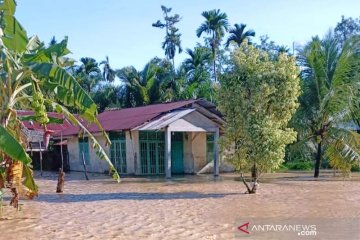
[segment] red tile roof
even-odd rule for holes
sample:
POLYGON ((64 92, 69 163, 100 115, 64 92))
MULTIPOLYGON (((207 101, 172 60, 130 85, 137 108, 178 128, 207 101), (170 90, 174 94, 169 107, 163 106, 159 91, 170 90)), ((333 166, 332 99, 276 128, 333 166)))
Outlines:
MULTIPOLYGON (((128 130, 140 125, 153 119, 163 114, 174 110, 179 109, 190 106, 194 103, 198 102, 203 100, 185 100, 187 101, 182 101, 149 105, 145 106, 115 110, 110 110, 99 114, 98 119, 105 131, 113 131, 128 130)), ((63 136, 74 135, 78 134, 79 130, 79 126, 71 126, 63 131, 63 136)), ((99 132, 99 128, 95 125, 91 124, 88 128, 90 132, 99 132)))

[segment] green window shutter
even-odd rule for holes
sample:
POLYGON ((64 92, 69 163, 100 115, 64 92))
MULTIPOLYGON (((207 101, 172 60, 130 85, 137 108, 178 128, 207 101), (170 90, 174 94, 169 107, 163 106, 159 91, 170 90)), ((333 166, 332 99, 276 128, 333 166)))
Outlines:
POLYGON ((79 143, 79 158, 81 163, 83 163, 83 158, 82 154, 84 153, 85 163, 86 165, 90 165, 90 159, 89 146, 89 142, 87 137, 83 137, 85 138, 80 138, 78 139, 79 143))
POLYGON ((127 173, 126 149, 126 141, 125 132, 109 132, 109 137, 111 141, 110 152, 110 159, 119 173, 127 173))
POLYGON ((206 150, 206 154, 207 162, 210 162, 214 160, 214 153, 215 155, 214 150, 215 150, 214 137, 214 133, 207 133, 206 139, 207 138, 206 150))
POLYGON ((146 131, 140 131, 139 134, 140 159, 141 169, 141 174, 151 175, 164 174, 164 161, 165 147, 164 149, 165 141, 165 136, 164 132, 146 131))

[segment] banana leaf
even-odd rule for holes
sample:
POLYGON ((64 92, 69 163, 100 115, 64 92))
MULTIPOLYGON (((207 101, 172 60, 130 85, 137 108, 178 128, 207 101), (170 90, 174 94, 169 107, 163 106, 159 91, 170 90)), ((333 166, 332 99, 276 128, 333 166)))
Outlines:
POLYGON ((32 160, 26 152, 25 150, 15 138, 1 125, 0 126, 0 151, 4 153, 13 159, 16 160, 23 162, 25 165, 30 164, 32 160))

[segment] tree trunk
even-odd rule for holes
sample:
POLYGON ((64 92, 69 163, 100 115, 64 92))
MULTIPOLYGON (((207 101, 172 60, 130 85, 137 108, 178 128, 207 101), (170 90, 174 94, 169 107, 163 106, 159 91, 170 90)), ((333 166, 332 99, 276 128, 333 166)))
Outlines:
POLYGON ((86 163, 85 159, 84 152, 82 152, 82 158, 83 162, 84 172, 86 180, 90 180, 89 179, 87 172, 86 163))
POLYGON ((213 65, 214 79, 215 84, 217 82, 216 69, 216 58, 215 60, 216 55, 214 56, 213 65))
POLYGON ((314 177, 317 178, 319 177, 320 166, 322 154, 322 143, 321 140, 318 144, 317 148, 317 152, 315 166, 314 177))
POLYGON ((250 188, 249 184, 248 184, 243 176, 242 172, 240 175, 241 179, 246 187, 247 189, 248 190, 244 193, 251 194, 255 194, 257 190, 258 182, 257 184, 257 179, 254 179, 253 184, 254 185, 250 188))
POLYGON ((58 193, 62 193, 64 188, 64 181, 65 173, 64 173, 62 168, 59 168, 59 174, 58 179, 57 188, 56 192, 58 193))
POLYGON ((252 182, 255 182, 258 177, 257 170, 255 162, 253 166, 251 169, 252 182))

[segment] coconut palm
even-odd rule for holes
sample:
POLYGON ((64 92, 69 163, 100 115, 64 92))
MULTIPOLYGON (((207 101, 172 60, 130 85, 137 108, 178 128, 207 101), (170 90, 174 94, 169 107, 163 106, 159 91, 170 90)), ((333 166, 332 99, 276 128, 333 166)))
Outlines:
POLYGON ((230 29, 229 31, 230 35, 227 40, 225 46, 228 47, 231 42, 233 42, 237 44, 239 47, 246 39, 248 42, 248 44, 251 44, 251 37, 255 37, 255 31, 251 29, 246 31, 245 30, 245 29, 247 25, 245 24, 234 24, 234 28, 230 29))
POLYGON ((205 22, 201 24, 199 28, 196 31, 197 36, 199 37, 204 33, 211 35, 210 41, 210 45, 212 50, 213 58, 213 71, 215 83, 217 81, 216 66, 216 61, 217 51, 221 43, 221 41, 225 33, 228 29, 229 23, 228 24, 227 14, 225 13, 221 13, 219 8, 218 10, 214 9, 215 10, 205 11, 201 14, 205 18, 205 22))
POLYGON ((207 47, 198 46, 193 49, 187 49, 186 51, 189 57, 184 60, 182 67, 185 73, 186 79, 185 86, 181 94, 181 98, 186 99, 192 99, 201 98, 211 100, 213 96, 213 92, 211 78, 209 71, 211 64, 211 52, 207 47))
POLYGON ((67 38, 60 42, 48 47, 44 46, 36 36, 28 39, 26 32, 14 16, 16 5, 15 0, 5 0, 0 3, 0 10, 2 14, 1 22, 0 61, 0 136, 0 190, 5 187, 10 189, 12 194, 11 205, 18 207, 19 196, 24 195, 31 198, 37 195, 37 187, 34 181, 31 168, 31 159, 26 152, 27 140, 23 131, 23 127, 20 116, 19 117, 16 110, 33 110, 34 114, 28 118, 41 124, 46 132, 46 124, 52 121, 47 114, 47 108, 49 107, 62 114, 71 122, 80 126, 82 130, 92 141, 95 149, 100 158, 106 160, 115 173, 114 177, 119 178, 114 167, 101 146, 94 137, 78 119, 68 111, 67 106, 76 108, 79 112, 79 116, 90 123, 96 123, 102 129, 96 117, 97 115, 96 105, 89 96, 76 81, 62 66, 67 65, 68 60, 65 56, 70 52, 67 48, 67 38), (48 98, 43 91, 52 92, 54 98, 48 98))
POLYGON ((124 107, 133 107, 151 104, 160 100, 160 92, 161 78, 159 78, 160 70, 159 65, 160 59, 155 58, 146 65, 142 71, 137 71, 135 67, 131 66, 122 68, 123 69, 118 70, 116 74, 123 84, 121 92, 122 92, 124 107))
POLYGON ((301 74, 302 80, 302 88, 303 94, 300 99, 301 106, 295 116, 294 123, 299 133, 299 146, 303 145, 312 146, 314 150, 315 160, 315 168, 314 177, 318 177, 321 161, 325 154, 332 166, 342 170, 345 173, 349 172, 352 163, 360 159, 359 139, 358 134, 347 127, 351 122, 353 117, 353 113, 358 111, 353 107, 359 104, 359 98, 358 94, 359 86, 359 73, 360 71, 359 56, 357 52, 359 45, 359 38, 352 38, 341 48, 338 41, 330 31, 322 40, 317 37, 307 44, 299 54, 299 61, 303 70, 301 74))
POLYGON ((76 70, 76 76, 78 79, 81 86, 85 88, 89 94, 90 94, 94 86, 100 81, 99 76, 101 72, 101 71, 95 59, 87 57, 84 57, 80 59, 81 64, 76 70))

